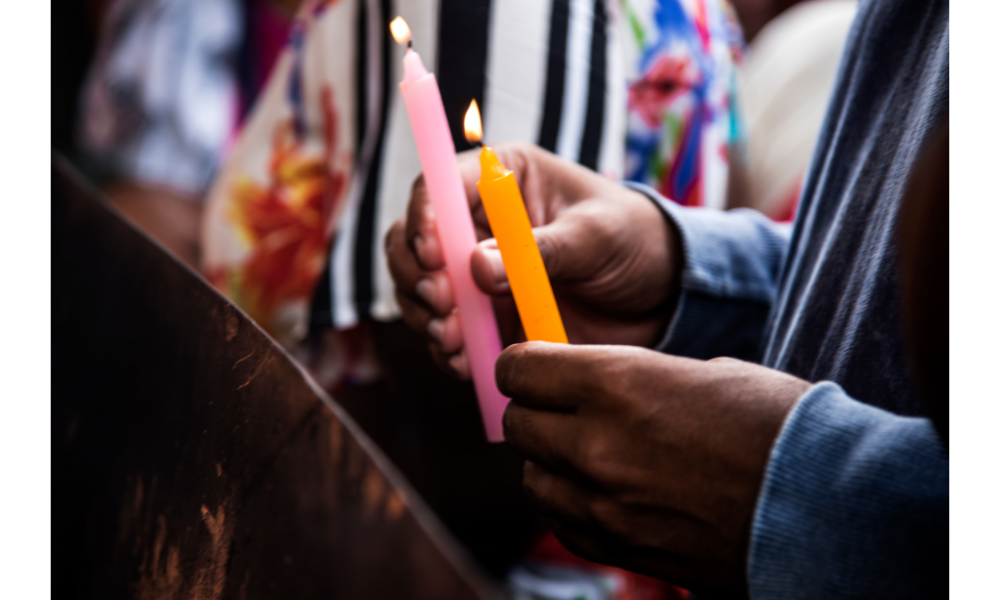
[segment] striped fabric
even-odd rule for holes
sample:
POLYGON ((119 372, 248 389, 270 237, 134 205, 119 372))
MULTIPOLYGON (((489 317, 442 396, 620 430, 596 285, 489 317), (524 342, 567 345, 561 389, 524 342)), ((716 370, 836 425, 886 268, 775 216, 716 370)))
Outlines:
POLYGON ((457 151, 470 148, 463 135, 461 120, 471 100, 477 99, 484 117, 485 141, 515 140, 536 143, 566 158, 617 178, 622 175, 625 102, 625 80, 615 45, 616 22, 603 0, 429 0, 415 1, 367 0, 359 3, 357 31, 357 100, 358 156, 354 179, 335 238, 330 259, 312 304, 312 326, 346 328, 367 316, 386 321, 399 315, 381 241, 392 222, 404 214, 411 184, 421 170, 398 89, 403 51, 389 36, 388 22, 399 13, 411 26, 417 51, 436 74, 457 151))

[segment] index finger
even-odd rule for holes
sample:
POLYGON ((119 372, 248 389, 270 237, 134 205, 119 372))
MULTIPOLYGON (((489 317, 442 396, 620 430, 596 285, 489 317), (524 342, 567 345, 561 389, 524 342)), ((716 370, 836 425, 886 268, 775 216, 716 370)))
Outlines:
POLYGON ((433 271, 443 268, 445 264, 444 256, 438 236, 433 208, 427 190, 423 174, 421 174, 414 182, 411 188, 410 200, 407 206, 407 213, 405 225, 405 238, 408 245, 413 251, 422 267, 428 271, 433 271))

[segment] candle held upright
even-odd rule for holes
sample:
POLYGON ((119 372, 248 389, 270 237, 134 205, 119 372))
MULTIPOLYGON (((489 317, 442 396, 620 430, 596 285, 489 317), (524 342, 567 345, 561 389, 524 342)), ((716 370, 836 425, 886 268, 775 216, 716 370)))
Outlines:
MULTIPOLYGON (((455 150, 435 75, 427 71, 418 54, 410 47, 403 58, 404 76, 399 86, 414 137, 429 197, 434 211, 438 235, 444 253, 447 271, 453 288, 466 351, 487 437, 490 442, 503 441, 502 416, 509 400, 500 393, 496 386, 494 367, 502 348, 490 298, 476 287, 471 275, 470 258, 477 241, 467 198, 458 168, 455 150)), ((410 43, 410 32, 404 21, 398 16, 391 25, 393 35, 398 43, 410 43)))
MULTIPOLYGON (((484 145, 480 154, 481 177, 477 185, 484 208, 500 252, 525 334, 529 341, 545 341, 557 343, 569 343, 551 286, 514 173, 504 166, 490 147, 484 145)), ((471 143, 482 139, 481 121, 477 104, 473 99, 464 121, 466 137, 471 143)))

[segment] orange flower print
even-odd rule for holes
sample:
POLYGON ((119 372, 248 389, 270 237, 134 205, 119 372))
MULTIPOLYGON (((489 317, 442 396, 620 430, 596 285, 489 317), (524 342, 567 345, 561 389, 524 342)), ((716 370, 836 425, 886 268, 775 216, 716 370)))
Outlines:
POLYGON ((308 303, 326 260, 330 241, 327 233, 330 220, 343 197, 348 181, 347 168, 335 168, 332 158, 338 154, 338 117, 330 87, 324 86, 321 99, 324 112, 324 155, 308 156, 302 150, 302 142, 296 138, 290 118, 275 127, 266 185, 261 185, 247 176, 236 177, 231 189, 228 216, 251 249, 246 259, 230 273, 215 273, 212 282, 218 285, 264 328, 280 339, 287 338, 286 324, 275 322, 282 307, 291 302, 308 303))

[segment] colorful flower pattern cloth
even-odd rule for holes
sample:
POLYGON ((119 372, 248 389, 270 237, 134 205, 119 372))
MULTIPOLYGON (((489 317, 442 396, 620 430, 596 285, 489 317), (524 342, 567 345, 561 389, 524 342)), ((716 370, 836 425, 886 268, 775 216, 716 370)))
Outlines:
MULTIPOLYGON (((309 301, 327 257, 331 232, 343 203, 352 174, 354 137, 352 95, 334 92, 353 88, 353 74, 349 65, 323 65, 324 61, 340 62, 337 52, 324 52, 320 44, 353 34, 353 2, 307 2, 291 29, 288 48, 278 59, 275 70, 209 195, 203 227, 204 269, 211 282, 286 346, 305 338, 309 301), (346 12, 329 19, 320 19, 326 11, 346 12), (311 77, 302 76, 307 67, 311 77)), ((345 44, 343 57, 351 47, 345 44)))
POLYGON ((736 68, 742 59, 743 39, 731 7, 723 0, 624 0, 628 33, 625 37, 629 86, 626 179, 645 183, 681 205, 725 207, 729 151, 740 135, 738 111, 734 110, 736 83, 736 68))

